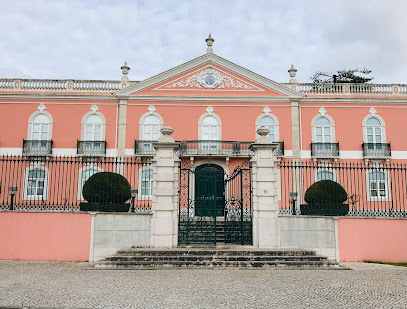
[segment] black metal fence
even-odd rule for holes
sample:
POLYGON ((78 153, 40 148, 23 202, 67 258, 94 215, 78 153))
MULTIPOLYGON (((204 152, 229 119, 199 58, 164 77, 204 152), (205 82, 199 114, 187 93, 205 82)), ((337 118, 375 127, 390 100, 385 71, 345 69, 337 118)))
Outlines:
MULTIPOLYGON (((407 166, 405 163, 375 164, 370 163, 369 166, 361 162, 315 163, 312 161, 297 162, 293 160, 283 160, 279 166, 281 177, 281 196, 280 213, 284 214, 301 213, 301 206, 307 204, 303 197, 310 186, 316 182, 322 180, 331 180, 340 184, 346 191, 346 201, 343 203, 349 205, 349 211, 347 215, 352 216, 368 216, 407 217, 407 166)), ((336 192, 326 192, 328 196, 333 196, 336 192)))
MULTIPOLYGON (((281 183, 281 196, 280 213, 284 214, 301 213, 301 206, 307 204, 303 197, 310 186, 316 182, 322 180, 332 180, 338 183, 345 189, 347 197, 344 203, 349 205, 349 211, 347 215, 352 216, 377 216, 400 217, 407 217, 407 166, 405 163, 377 164, 371 164, 367 165, 361 162, 315 163, 313 161, 297 162, 293 160, 283 160, 280 165, 281 183)), ((336 192, 325 192, 332 196, 336 192)))
POLYGON ((13 156, 0 156, 0 210, 47 210, 70 211, 79 210, 80 203, 86 202, 82 195, 82 188, 89 177, 100 172, 113 172, 123 175, 128 181, 132 189, 132 197, 124 203, 129 205, 129 211, 132 205, 136 211, 151 211, 151 202, 153 177, 151 161, 147 159, 131 157, 121 158, 114 157, 94 158, 66 157, 35 157, 13 156))

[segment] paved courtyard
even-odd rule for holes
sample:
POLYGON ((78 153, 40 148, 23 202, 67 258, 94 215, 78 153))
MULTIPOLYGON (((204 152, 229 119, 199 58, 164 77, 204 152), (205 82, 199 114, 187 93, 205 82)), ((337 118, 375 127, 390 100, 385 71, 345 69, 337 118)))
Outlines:
POLYGON ((407 268, 382 265, 355 263, 344 263, 355 270, 222 270, 141 270, 133 271, 87 270, 88 263, 33 262, 21 261, 0 261, 0 308, 8 307, 27 308, 174 308, 358 308, 407 308, 407 268))

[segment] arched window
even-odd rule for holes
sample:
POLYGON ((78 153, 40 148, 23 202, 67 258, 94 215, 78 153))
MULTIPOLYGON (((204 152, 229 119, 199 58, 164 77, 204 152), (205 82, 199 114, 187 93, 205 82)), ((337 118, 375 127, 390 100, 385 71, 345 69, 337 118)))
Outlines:
POLYGON ((49 118, 44 114, 37 114, 39 115, 35 116, 32 122, 32 128, 31 133, 32 131, 31 138, 33 140, 49 140, 50 124, 49 118))
POLYGON ((275 121, 271 118, 272 117, 266 116, 262 118, 259 123, 260 126, 266 126, 269 130, 270 131, 268 135, 272 140, 272 141, 276 141, 276 128, 275 121))
POLYGON ((85 141, 102 141, 102 130, 103 122, 101 118, 99 116, 95 115, 91 115, 86 119, 85 130, 85 135, 84 137, 85 141))
MULTIPOLYGON (((270 131, 268 135, 272 140, 274 142, 278 142, 279 140, 279 123, 277 117, 270 113, 266 114, 267 113, 263 113, 257 117, 255 124, 255 128, 256 132, 262 126, 266 126, 269 130, 270 131)), ((256 138, 258 138, 257 132, 256 134, 256 138)))
POLYGON ((384 139, 383 138, 382 125, 380 121, 380 120, 375 117, 370 117, 366 122, 366 142, 369 143, 382 143, 384 139))
POLYGON ((218 127, 218 123, 216 119, 212 116, 208 116, 203 119, 202 123, 201 136, 201 140, 219 140, 218 127))
POLYGON ((331 143, 332 141, 332 135, 331 122, 325 117, 319 117, 315 122, 315 142, 320 143, 331 143))
POLYGON ((335 181, 334 177, 334 173, 332 171, 326 170, 320 170, 322 171, 317 171, 316 179, 317 181, 324 180, 330 180, 335 181))
POLYGON ((153 115, 148 115, 144 120, 143 125, 142 136, 142 140, 153 141, 157 141, 160 136, 161 123, 159 118, 157 116, 153 115))

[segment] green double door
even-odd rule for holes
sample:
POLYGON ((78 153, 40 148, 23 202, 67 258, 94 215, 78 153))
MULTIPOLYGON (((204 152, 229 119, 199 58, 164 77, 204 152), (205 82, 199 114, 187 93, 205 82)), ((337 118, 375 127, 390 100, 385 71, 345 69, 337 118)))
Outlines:
POLYGON ((195 216, 202 217, 209 217, 224 216, 225 200, 225 190, 224 171, 220 166, 214 165, 206 164, 196 168, 195 173, 195 216))

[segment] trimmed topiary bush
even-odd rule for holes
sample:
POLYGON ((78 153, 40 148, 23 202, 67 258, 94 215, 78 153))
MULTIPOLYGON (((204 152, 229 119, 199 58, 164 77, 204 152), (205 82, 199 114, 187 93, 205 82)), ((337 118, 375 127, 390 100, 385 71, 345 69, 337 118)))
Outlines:
MULTIPOLYGON (((93 210, 96 203, 96 211, 128 211, 129 205, 124 203, 131 198, 130 185, 126 178, 119 174, 110 172, 101 172, 93 175, 85 182, 82 193, 83 197, 89 204, 89 208, 93 210)), ((80 209, 86 209, 86 205, 80 209)))
POLYGON ((305 215, 328 215, 343 216, 347 215, 349 209, 349 205, 343 203, 348 199, 347 194, 344 188, 339 184, 331 180, 322 180, 315 183, 308 188, 305 194, 304 199, 307 204, 301 205, 301 213, 305 215))

